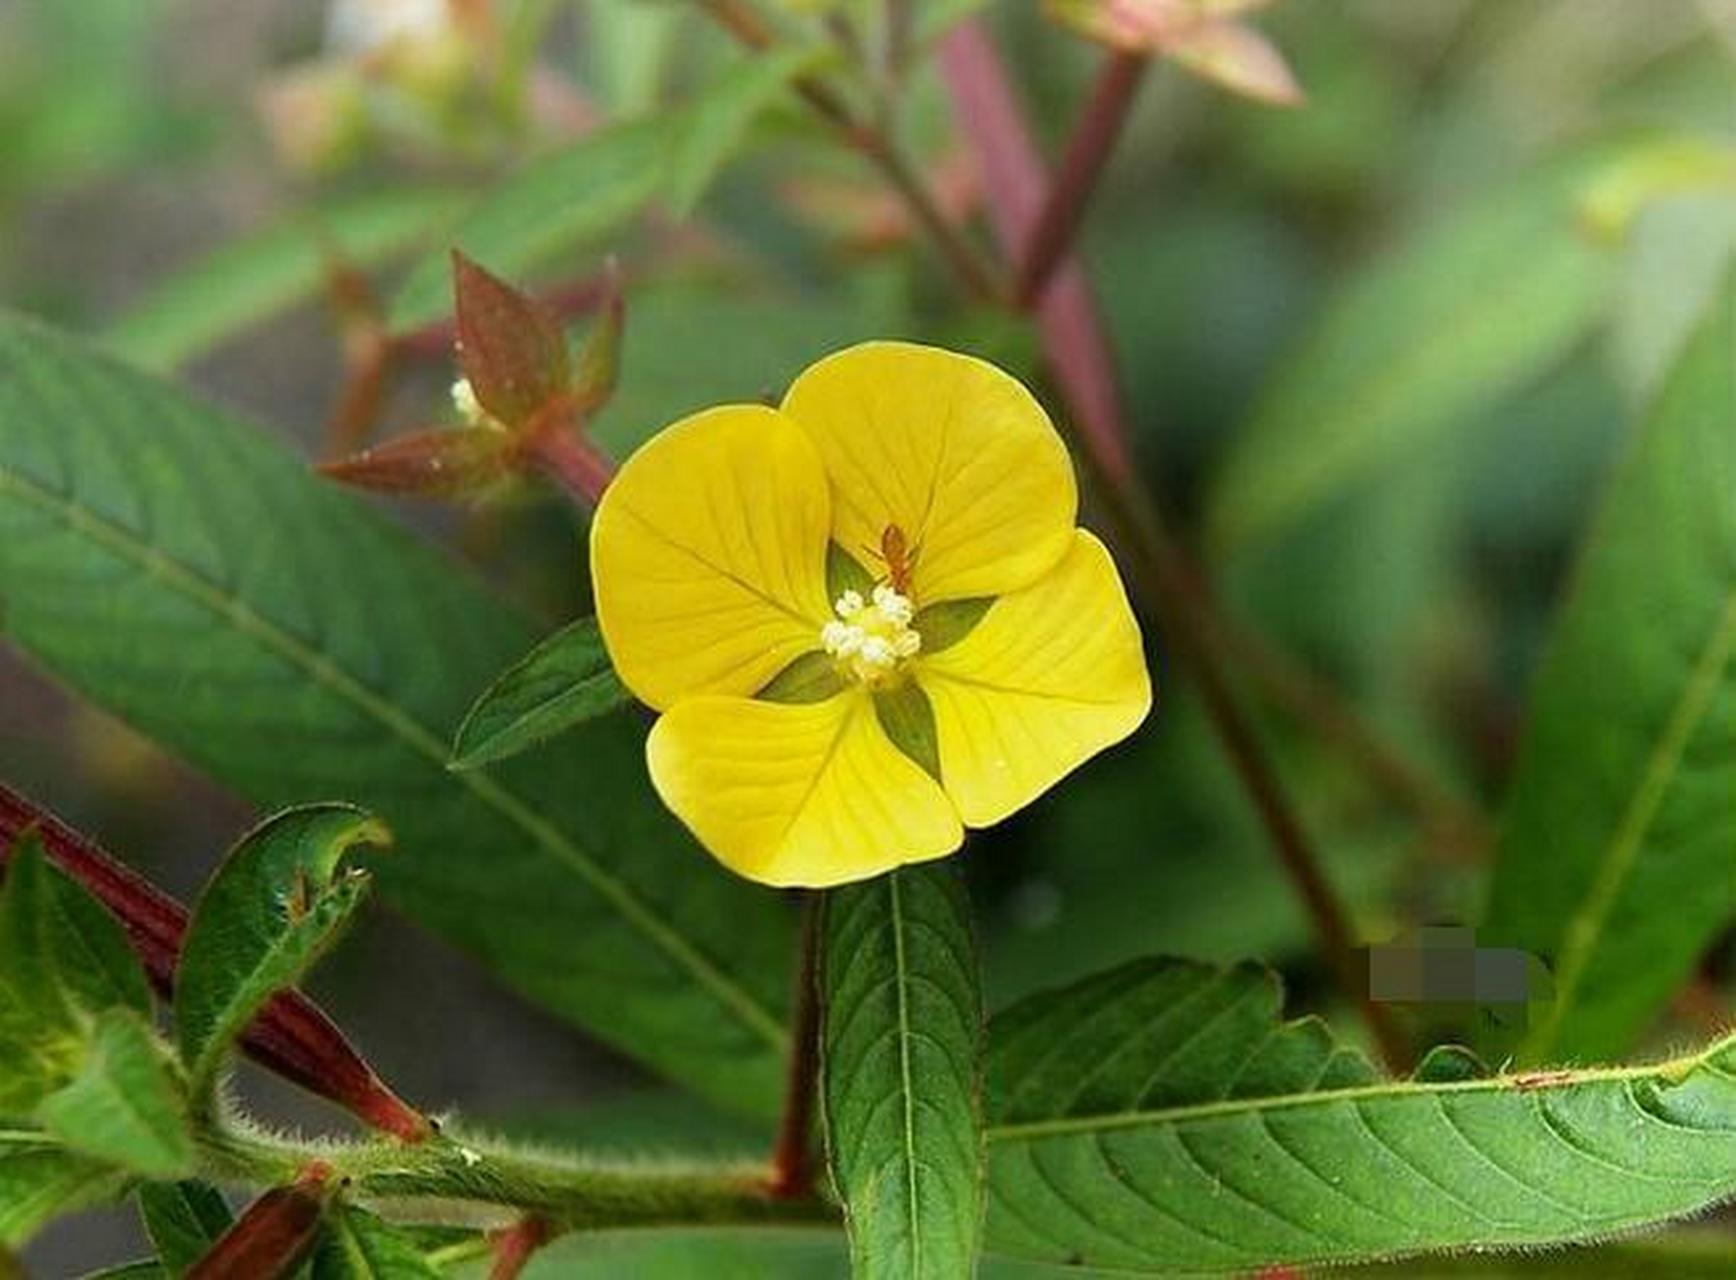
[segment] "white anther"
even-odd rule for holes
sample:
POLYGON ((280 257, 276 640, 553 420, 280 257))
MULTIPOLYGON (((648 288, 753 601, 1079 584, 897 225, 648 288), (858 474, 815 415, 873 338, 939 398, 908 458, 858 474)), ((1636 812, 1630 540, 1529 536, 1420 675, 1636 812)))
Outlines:
POLYGON ((911 601, 888 585, 874 587, 870 603, 856 590, 844 591, 833 604, 838 617, 823 626, 820 638, 825 652, 837 661, 840 671, 869 686, 881 686, 921 649, 921 637, 910 625, 916 611, 911 601))

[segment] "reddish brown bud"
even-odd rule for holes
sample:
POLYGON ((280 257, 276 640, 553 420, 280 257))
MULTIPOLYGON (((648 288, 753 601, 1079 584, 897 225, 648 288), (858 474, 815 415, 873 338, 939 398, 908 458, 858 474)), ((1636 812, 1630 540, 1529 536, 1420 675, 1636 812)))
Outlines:
POLYGON ((561 323, 553 310, 486 271, 460 251, 452 251, 459 363, 479 402, 488 413, 509 427, 523 427, 543 408, 567 392, 570 378, 568 355, 561 323))
POLYGON ((315 1244, 328 1195, 325 1187, 330 1172, 323 1166, 311 1166, 306 1174, 292 1186, 271 1189, 254 1201, 202 1257, 185 1272, 186 1280, 274 1280, 292 1274, 315 1244))
POLYGON ((432 497, 474 496, 491 488, 513 473, 521 463, 519 441, 502 431, 487 427, 464 427, 408 433, 348 457, 318 465, 322 473, 345 484, 374 491, 432 497))
MULTIPOLYGON (((421 1141, 434 1132, 430 1120, 398 1098, 377 1076, 324 1013, 298 993, 286 992, 273 999, 248 1029, 241 1045, 249 1057, 298 1085, 345 1108, 370 1126, 411 1142, 421 1141)), ((33 802, 0 784, 0 868, 17 836, 33 826, 51 862, 94 894, 119 920, 156 990, 168 998, 188 916, 184 907, 33 802)))

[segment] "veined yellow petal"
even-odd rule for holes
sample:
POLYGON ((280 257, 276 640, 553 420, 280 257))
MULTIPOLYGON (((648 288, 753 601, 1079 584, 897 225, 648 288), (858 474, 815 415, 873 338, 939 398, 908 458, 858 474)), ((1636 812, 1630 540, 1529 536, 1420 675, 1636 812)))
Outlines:
POLYGON ((900 865, 935 858, 956 850, 964 836, 958 815, 938 785, 888 741, 865 691, 853 689, 817 704, 779 704, 721 695, 684 699, 657 721, 646 746, 651 775, 663 800, 718 859, 741 875, 770 885, 820 888, 868 878, 900 865))
POLYGON ((783 414, 764 406, 720 407, 691 416, 659 433, 632 455, 606 490, 591 525, 590 551, 598 621, 617 673, 640 699, 660 710, 687 696, 705 693, 752 694, 802 653, 818 648, 819 630, 831 614, 824 581, 831 506, 821 459, 804 433, 783 414))
POLYGON ((1036 399, 1016 379, 984 361, 944 350, 902 342, 878 341, 857 345, 823 359, 801 374, 786 395, 782 408, 812 436, 832 483, 834 539, 873 572, 883 571, 876 558, 886 526, 897 525, 914 551, 913 592, 920 605, 951 598, 996 595, 1025 586, 1052 568, 1070 547, 1077 503, 1075 477, 1063 443, 1036 399))
POLYGON ((1092 534, 1077 529, 1072 548, 1052 572, 1030 587, 999 597, 972 631, 951 647, 917 659, 917 678, 929 696, 936 722, 942 782, 969 827, 992 825, 1028 803, 1088 758, 1130 734, 1150 711, 1152 691, 1137 625, 1110 554, 1092 534))

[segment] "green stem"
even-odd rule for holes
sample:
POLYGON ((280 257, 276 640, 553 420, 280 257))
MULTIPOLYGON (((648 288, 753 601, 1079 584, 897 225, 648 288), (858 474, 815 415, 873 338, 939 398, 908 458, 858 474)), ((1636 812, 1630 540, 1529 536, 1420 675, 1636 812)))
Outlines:
POLYGON ((457 1219, 464 1216, 461 1206, 490 1207, 540 1215, 554 1231, 626 1226, 835 1222, 836 1211, 818 1200, 777 1198, 766 1190, 763 1167, 754 1164, 620 1163, 565 1158, 551 1153, 510 1148, 492 1140, 448 1132, 414 1147, 394 1142, 366 1143, 291 1142, 233 1125, 206 1134, 202 1142, 207 1174, 215 1179, 271 1184, 288 1183, 311 1164, 322 1164, 351 1197, 362 1201, 423 1202, 457 1219))

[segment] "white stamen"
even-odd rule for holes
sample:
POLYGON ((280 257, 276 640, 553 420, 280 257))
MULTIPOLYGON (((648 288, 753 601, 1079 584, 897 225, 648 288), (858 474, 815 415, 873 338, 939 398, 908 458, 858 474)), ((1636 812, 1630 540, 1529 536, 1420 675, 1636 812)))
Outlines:
POLYGON ((922 637, 910 626, 915 612, 912 601, 887 585, 873 588, 871 605, 855 590, 844 591, 833 605, 839 619, 825 623, 820 638, 825 651, 835 659, 842 671, 864 684, 877 687, 894 677, 904 662, 920 651, 922 637))

